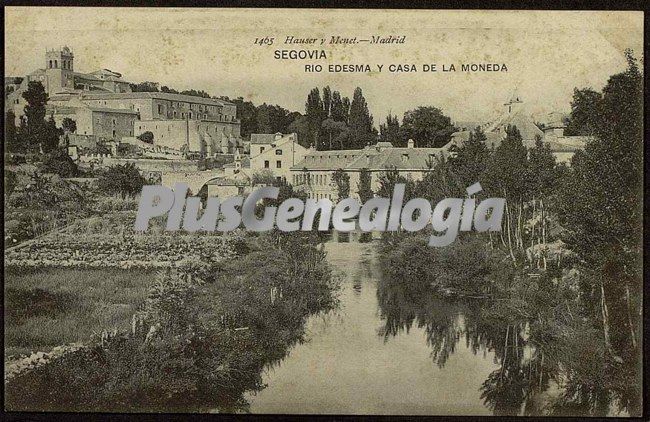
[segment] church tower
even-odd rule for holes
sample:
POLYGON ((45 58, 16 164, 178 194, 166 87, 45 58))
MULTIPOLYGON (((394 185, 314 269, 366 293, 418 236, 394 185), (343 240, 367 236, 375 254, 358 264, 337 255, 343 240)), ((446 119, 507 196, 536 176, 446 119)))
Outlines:
POLYGON ((74 89, 73 62, 74 56, 70 49, 66 46, 58 50, 46 50, 46 63, 45 70, 47 83, 46 90, 50 96, 64 88, 74 89))

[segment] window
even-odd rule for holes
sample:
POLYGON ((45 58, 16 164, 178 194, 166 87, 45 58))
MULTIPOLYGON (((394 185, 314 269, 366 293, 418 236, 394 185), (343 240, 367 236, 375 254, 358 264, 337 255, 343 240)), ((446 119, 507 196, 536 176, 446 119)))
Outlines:
POLYGON ((158 104, 158 113, 161 114, 163 113, 163 108, 162 104, 158 104))
POLYGON ((276 162, 276 168, 281 168, 281 162, 282 161, 278 160, 276 162))
POLYGON ((269 168, 270 166, 270 164, 268 160, 265 160, 264 163, 264 168, 269 168))
POLYGON ((278 149, 276 149, 275 154, 278 155, 282 155, 282 150, 278 149))
POLYGON ((116 120, 114 117, 112 120, 112 124, 115 125, 116 125, 116 120))

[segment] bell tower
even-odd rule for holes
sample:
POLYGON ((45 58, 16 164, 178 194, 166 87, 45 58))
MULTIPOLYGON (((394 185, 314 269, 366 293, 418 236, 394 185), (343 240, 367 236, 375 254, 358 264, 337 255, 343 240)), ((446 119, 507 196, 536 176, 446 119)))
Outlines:
POLYGON ((71 50, 66 46, 58 50, 46 50, 46 58, 45 69, 47 80, 47 86, 45 87, 49 95, 51 95, 63 88, 74 89, 73 62, 74 56, 71 50))

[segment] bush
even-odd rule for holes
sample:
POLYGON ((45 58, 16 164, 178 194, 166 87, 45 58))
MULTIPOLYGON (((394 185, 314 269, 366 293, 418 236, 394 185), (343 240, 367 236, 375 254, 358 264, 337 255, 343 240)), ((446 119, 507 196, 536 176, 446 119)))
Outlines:
POLYGON ((123 200, 127 197, 134 197, 141 192, 142 188, 147 182, 145 178, 140 173, 137 167, 132 163, 128 163, 121 165, 115 165, 111 166, 99 176, 97 183, 100 191, 109 194, 119 194, 123 200))
POLYGON ((68 155, 66 150, 63 148, 56 148, 44 156, 43 161, 40 167, 40 171, 43 173, 48 173, 55 174, 61 177, 76 177, 79 173, 78 167, 68 155))

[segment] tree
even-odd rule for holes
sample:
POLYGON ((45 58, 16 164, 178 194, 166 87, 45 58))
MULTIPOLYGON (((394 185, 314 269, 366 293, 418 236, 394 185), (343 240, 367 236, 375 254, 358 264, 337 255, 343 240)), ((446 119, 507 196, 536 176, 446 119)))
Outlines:
POLYGON ((250 101, 246 101, 241 97, 231 100, 226 97, 222 97, 221 99, 232 102, 236 105, 237 113, 237 117, 240 121, 240 135, 246 139, 250 139, 250 133, 259 133, 257 121, 257 110, 254 104, 250 101))
POLYGON ((176 90, 172 88, 166 86, 162 86, 160 89, 161 92, 168 93, 178 94, 179 92, 176 90))
POLYGON ((435 107, 429 106, 427 107, 419 107, 414 110, 407 111, 402 120, 402 125, 400 129, 400 145, 404 147, 409 139, 413 139, 417 147, 441 147, 448 143, 452 134, 457 130, 453 125, 450 118, 444 114, 441 110, 435 107))
POLYGON ((11 109, 6 112, 5 119, 5 136, 6 150, 9 152, 16 152, 20 150, 21 145, 19 145, 17 135, 17 129, 15 121, 15 113, 11 109))
POLYGON ((67 117, 63 119, 62 124, 62 129, 67 133, 75 133, 77 129, 76 122, 72 119, 67 117))
POLYGON ((485 134, 481 128, 477 127, 473 132, 470 132, 468 140, 464 144, 459 147, 453 146, 452 150, 455 154, 450 157, 449 162, 453 171, 458 177, 459 184, 466 187, 480 180, 481 175, 485 170, 490 153, 487 147, 485 134))
POLYGON ((123 200, 128 196, 134 197, 141 192, 142 188, 147 181, 143 178, 134 163, 127 163, 122 165, 115 165, 111 166, 99 176, 97 184, 100 191, 109 194, 119 194, 123 200))
POLYGON ((643 76, 630 50, 626 52, 628 67, 624 72, 611 76, 602 91, 602 96, 585 120, 593 131, 594 139, 587 144, 583 152, 576 153, 572 160, 570 172, 560 191, 560 221, 566 230, 563 239, 580 258, 585 276, 583 292, 588 302, 598 304, 592 308, 599 321, 609 361, 619 366, 614 372, 632 377, 619 383, 625 386, 623 401, 629 401, 632 414, 640 412, 640 386, 641 309, 643 236, 643 76))
POLYGON ((325 118, 329 118, 331 116, 332 94, 331 90, 329 86, 326 86, 323 90, 323 110, 324 116, 325 118))
POLYGON ((186 95, 199 97, 204 98, 211 98, 210 94, 203 90, 199 90, 191 89, 189 90, 185 90, 180 92, 181 95, 186 95))
POLYGON ((348 123, 348 119, 350 103, 349 99, 346 97, 342 98, 339 91, 335 91, 332 93, 332 97, 329 116, 335 121, 348 123))
POLYGON ((319 150, 323 149, 321 144, 319 146, 319 135, 322 122, 325 118, 323 103, 320 96, 320 92, 318 88, 314 88, 308 95, 305 107, 305 116, 306 116, 309 129, 309 141, 319 150))
POLYGON ((78 167, 67 153, 66 148, 56 148, 45 155, 40 169, 42 173, 47 173, 56 174, 61 177, 65 178, 78 176, 79 172, 78 167))
POLYGON ((380 140, 383 142, 389 142, 394 145, 400 144, 399 133, 400 126, 397 116, 394 116, 389 113, 386 117, 386 123, 380 125, 380 140))
POLYGON ((341 134, 345 132, 347 128, 347 126, 344 122, 338 121, 328 118, 321 123, 322 131, 327 137, 327 142, 329 150, 335 149, 336 140, 338 140, 341 134))
POLYGON ((269 186, 273 186, 276 180, 276 178, 271 170, 267 169, 263 169, 252 174, 251 182, 252 186, 263 185, 269 186))
POLYGON ((527 151, 523 144, 520 132, 515 126, 507 125, 506 130, 506 137, 495 150, 488 161, 482 179, 482 185, 485 191, 494 197, 501 197, 506 199, 503 231, 500 233, 505 237, 502 242, 507 245, 513 263, 516 262, 515 250, 523 250, 524 245, 523 236, 523 220, 522 215, 524 202, 527 198, 526 184, 521 181, 528 174, 527 151))
POLYGON ((376 133, 373 127, 373 119, 369 111, 367 103, 363 95, 362 89, 357 87, 354 92, 353 98, 350 107, 348 123, 350 130, 349 148, 356 149, 363 148, 368 144, 372 144, 376 143, 376 133))
POLYGON ((133 92, 159 92, 159 84, 156 82, 146 81, 135 84, 133 83, 129 84, 132 91, 133 92))
POLYGON ((344 199, 349 197, 350 191, 350 177, 345 171, 341 169, 337 169, 336 171, 332 173, 332 179, 335 183, 337 187, 337 192, 338 200, 344 199))
POLYGON ((43 153, 49 153, 59 147, 60 139, 64 132, 62 128, 57 128, 53 115, 52 114, 47 121, 40 139, 41 149, 43 153))
POLYGON ((601 113, 600 107, 602 106, 602 94, 589 88, 579 89, 575 88, 571 107, 572 109, 571 114, 567 120, 564 132, 566 136, 576 136, 574 135, 590 136, 594 135, 596 127, 597 121, 601 113))
POLYGON ((309 123, 308 122, 307 117, 302 115, 298 113, 298 114, 294 119, 287 129, 288 133, 296 133, 298 136, 298 142, 302 147, 308 148, 312 145, 310 139, 309 123))
POLYGON ((28 84, 28 88, 22 93, 22 97, 27 101, 27 105, 25 105, 24 110, 29 132, 33 132, 33 130, 40 130, 45 121, 46 107, 48 96, 41 82, 35 81, 30 81, 28 84))
POLYGON ((359 176, 359 180, 357 189, 359 198, 362 204, 375 196, 372 190, 371 183, 371 174, 369 170, 364 168, 360 172, 359 176))
POLYGON ((36 81, 29 81, 27 90, 21 94, 28 104, 24 107, 24 116, 21 122, 21 127, 20 134, 28 150, 38 150, 41 146, 42 137, 45 136, 46 128, 45 120, 46 108, 48 97, 42 84, 36 81))
MULTIPOLYGON (((372 190, 372 176, 369 170, 364 168, 361 171, 359 175, 358 189, 358 193, 359 199, 362 204, 375 196, 372 190)), ((367 242, 371 240, 371 234, 365 232, 360 235, 359 242, 367 242)))
POLYGON ((18 182, 17 179, 16 173, 5 168, 4 173, 4 193, 6 198, 10 196, 13 192, 18 182))
POLYGON ((137 136, 137 140, 138 139, 143 142, 150 144, 153 144, 154 142, 154 134, 150 131, 146 131, 141 134, 137 136))

